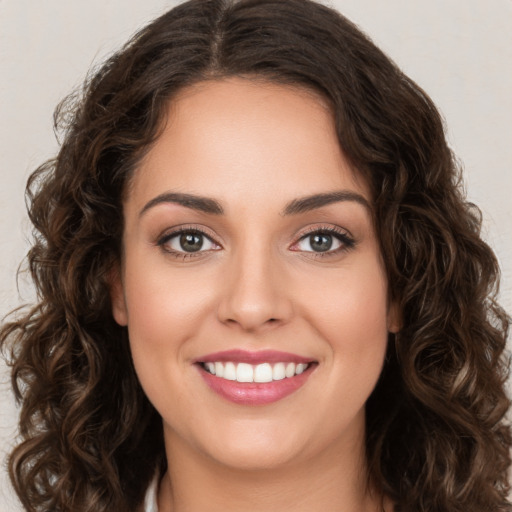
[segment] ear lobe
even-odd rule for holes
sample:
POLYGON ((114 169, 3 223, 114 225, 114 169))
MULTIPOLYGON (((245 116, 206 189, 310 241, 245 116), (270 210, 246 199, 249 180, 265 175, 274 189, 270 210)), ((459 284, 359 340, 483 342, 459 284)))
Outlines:
POLYGON ((125 298, 124 295, 124 289, 121 276, 121 272, 118 265, 116 265, 111 269, 109 277, 111 305, 112 307, 112 314, 116 322, 121 326, 126 326, 128 323, 128 316, 125 298))
POLYGON ((402 326, 402 322, 401 313, 396 302, 392 302, 389 307, 388 311, 387 322, 388 332, 395 334, 401 330, 402 326))

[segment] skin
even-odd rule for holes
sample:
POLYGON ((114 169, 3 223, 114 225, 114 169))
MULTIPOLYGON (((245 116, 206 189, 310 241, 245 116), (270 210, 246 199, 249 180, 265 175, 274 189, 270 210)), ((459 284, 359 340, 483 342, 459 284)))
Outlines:
POLYGON ((397 313, 387 299, 387 281, 369 207, 356 200, 340 200, 299 213, 282 214, 290 202, 309 195, 345 191, 371 202, 367 186, 350 167, 338 144, 332 115, 324 101, 315 94, 298 88, 239 78, 199 83, 182 91, 171 102, 163 131, 134 174, 124 205, 125 224, 123 265, 112 287, 113 313, 117 323, 128 326, 135 369, 147 396, 162 416, 169 469, 159 488, 160 512, 270 510, 362 512, 382 510, 381 499, 367 490, 364 448, 364 406, 381 373, 389 331, 397 331, 397 313), (318 364, 304 386, 284 399, 260 407, 230 403, 207 387, 194 360, 204 354, 236 348, 248 350, 281 350, 314 359, 318 364), (209 213, 169 201, 154 201, 165 193, 186 193, 214 199, 223 208, 223 214, 209 213), (204 249, 188 256, 172 232, 178 228, 204 230, 204 249), (335 228, 342 238, 332 238, 334 251, 314 252, 308 232, 335 228))

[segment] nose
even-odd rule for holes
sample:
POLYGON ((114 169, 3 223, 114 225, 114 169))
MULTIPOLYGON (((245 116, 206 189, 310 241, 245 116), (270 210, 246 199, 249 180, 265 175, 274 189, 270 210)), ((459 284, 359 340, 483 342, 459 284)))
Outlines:
POLYGON ((230 263, 230 267, 227 272, 228 276, 224 282, 221 298, 218 307, 218 318, 222 323, 240 328, 245 331, 257 331, 284 324, 289 321, 293 313, 293 308, 291 298, 288 294, 283 269, 281 269, 277 257, 273 258, 269 251, 262 250, 258 251, 248 251, 236 255, 230 263))

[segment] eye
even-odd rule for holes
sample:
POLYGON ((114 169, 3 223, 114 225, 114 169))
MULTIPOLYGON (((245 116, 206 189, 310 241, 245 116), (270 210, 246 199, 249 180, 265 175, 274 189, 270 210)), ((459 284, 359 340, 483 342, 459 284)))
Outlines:
POLYGON ((327 229, 317 229, 301 237, 297 243, 293 245, 291 249, 297 251, 319 253, 326 253, 333 254, 343 250, 347 250, 351 248, 355 245, 355 241, 347 234, 331 228, 327 229))
POLYGON ((162 247, 166 251, 171 253, 190 254, 219 249, 219 246, 214 242, 205 234, 199 230, 195 229, 187 229, 173 232, 165 235, 158 241, 158 245, 162 247))

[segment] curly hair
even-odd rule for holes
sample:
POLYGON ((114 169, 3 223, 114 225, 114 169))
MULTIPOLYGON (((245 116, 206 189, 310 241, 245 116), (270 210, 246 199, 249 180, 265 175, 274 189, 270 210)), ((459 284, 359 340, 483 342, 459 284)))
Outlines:
POLYGON ((504 416, 510 404, 504 390, 509 365, 505 349, 509 318, 496 302, 500 274, 493 251, 480 239, 480 212, 464 199, 459 168, 446 142, 442 120, 430 98, 349 21, 332 9, 309 0, 191 0, 172 9, 142 30, 88 79, 82 91, 67 98, 56 110, 55 125, 64 135, 58 156, 37 169, 28 180, 27 195, 35 238, 27 259, 38 295, 38 304, 24 308, 0 332, 0 346, 10 349, 13 389, 20 404, 20 442, 9 458, 12 483, 27 511, 80 512, 128 511, 140 504, 154 472, 165 467, 161 419, 140 388, 131 360, 126 330, 112 319, 109 286, 112 269, 122 256, 123 197, 137 164, 158 137, 166 105, 179 90, 197 82, 231 76, 251 77, 308 88, 322 94, 333 108, 340 147, 371 188, 374 219, 388 278, 390 298, 400 306, 402 329, 390 338, 383 373, 366 406, 366 449, 370 481, 395 502, 396 512, 510 511, 507 476, 512 438, 504 416))

